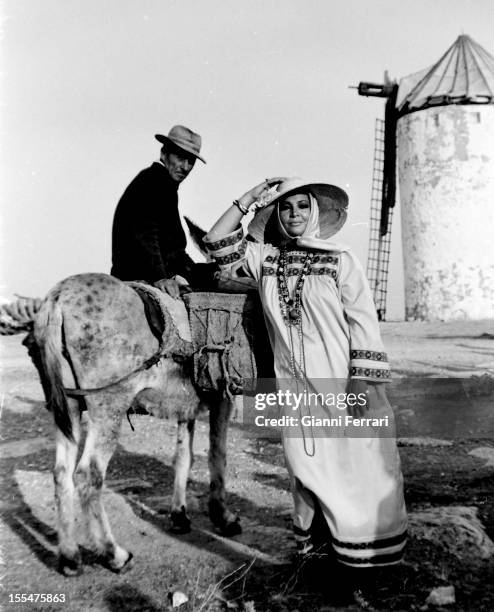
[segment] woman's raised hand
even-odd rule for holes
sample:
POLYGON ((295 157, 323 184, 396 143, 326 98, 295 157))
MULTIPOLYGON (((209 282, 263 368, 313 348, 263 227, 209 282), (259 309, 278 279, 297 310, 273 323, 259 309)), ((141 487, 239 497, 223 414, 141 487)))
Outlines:
POLYGON ((276 185, 284 181, 285 177, 273 177, 265 180, 248 191, 231 205, 212 227, 205 238, 208 240, 215 240, 219 237, 223 237, 239 227, 242 216, 246 214, 251 206, 256 204, 258 208, 261 208, 269 203, 273 196, 271 189, 276 185))
POLYGON ((261 204, 261 207, 267 205, 270 200, 270 189, 287 179, 284 177, 273 177, 266 179, 261 183, 252 188, 239 198, 238 201, 243 207, 249 208, 252 204, 257 203, 261 204))

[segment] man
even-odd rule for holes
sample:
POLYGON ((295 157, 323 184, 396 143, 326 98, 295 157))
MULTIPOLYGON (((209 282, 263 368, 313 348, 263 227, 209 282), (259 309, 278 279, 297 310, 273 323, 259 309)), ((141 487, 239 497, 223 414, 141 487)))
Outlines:
POLYGON ((178 208, 178 187, 191 171, 197 159, 207 163, 200 155, 201 137, 184 126, 176 125, 169 131, 168 136, 158 134, 154 136, 162 145, 160 160, 139 173, 126 189, 117 206, 114 217, 112 235, 112 275, 122 280, 146 280, 175 297, 179 296, 183 279, 194 288, 206 288, 212 286, 215 264, 195 264, 185 251, 186 239, 181 223, 178 208))

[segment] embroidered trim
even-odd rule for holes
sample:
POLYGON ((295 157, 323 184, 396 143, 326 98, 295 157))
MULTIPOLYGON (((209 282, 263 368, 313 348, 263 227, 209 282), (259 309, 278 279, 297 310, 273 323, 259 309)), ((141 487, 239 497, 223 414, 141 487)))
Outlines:
POLYGON ((241 259, 245 255, 246 249, 246 242, 247 241, 243 240, 238 249, 230 254, 222 256, 216 256, 215 259, 216 263, 220 266, 228 265, 237 261, 241 259))
POLYGON ((378 352, 366 350, 358 349, 354 349, 350 351, 350 359, 366 359, 374 361, 388 361, 386 352, 378 352))
POLYGON ((207 244, 207 249, 210 251, 216 251, 221 249, 235 244, 242 241, 243 235, 243 231, 241 227, 240 229, 230 236, 228 236, 217 241, 211 242, 207 244))
POLYGON ((356 367, 352 367, 350 372, 351 376, 364 376, 370 378, 391 379, 391 373, 389 369, 384 369, 364 368, 356 367))
MULTIPOLYGON (((336 282, 337 278, 337 267, 339 258, 331 255, 323 254, 315 254, 312 260, 312 264, 309 274, 316 276, 331 276, 336 282)), ((306 252, 302 251, 290 251, 286 257, 286 264, 291 267, 286 270, 286 276, 289 277, 298 275, 300 271, 300 266, 305 262, 306 252)), ((262 266, 262 276, 273 276, 277 274, 277 270, 279 263, 279 255, 267 255, 262 266)))
MULTIPOLYGON (((309 275, 319 276, 328 275, 336 280, 337 276, 336 270, 329 268, 322 268, 313 268, 309 271, 309 275)), ((262 276, 274 276, 277 272, 277 268, 268 267, 263 265, 262 270, 262 276)), ((297 276, 299 272, 300 268, 294 268, 287 270, 286 275, 288 277, 293 276, 297 276)))
MULTIPOLYGON (((315 254, 312 260, 313 263, 326 264, 330 264, 337 265, 339 261, 338 257, 330 255, 319 255, 315 254)), ((286 261, 289 264, 298 263, 302 264, 305 260, 306 253, 302 251, 296 252, 291 251, 291 254, 287 254, 286 261)), ((279 259, 279 255, 268 255, 265 259, 265 263, 277 263, 279 259)))

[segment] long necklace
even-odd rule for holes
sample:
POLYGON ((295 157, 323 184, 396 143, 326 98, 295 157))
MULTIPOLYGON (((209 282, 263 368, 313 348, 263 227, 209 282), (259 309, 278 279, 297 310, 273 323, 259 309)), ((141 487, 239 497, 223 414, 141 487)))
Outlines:
MULTIPOLYGON (((278 295, 281 313, 288 332, 290 347, 290 364, 292 377, 297 383, 298 392, 298 381, 303 382, 304 394, 307 390, 307 381, 303 329, 302 310, 301 305, 303 289, 306 278, 310 273, 314 252, 307 252, 301 268, 298 273, 292 296, 290 294, 287 281, 287 248, 283 245, 280 249, 279 263, 277 271, 277 279, 278 295), (296 331, 299 339, 299 350, 298 361, 295 355, 294 331, 296 331)), ((308 456, 313 456, 315 452, 315 443, 311 423, 312 443, 312 448, 309 452, 303 426, 300 422, 305 451, 308 456)), ((308 406, 309 415, 310 417, 310 406, 308 406)))
POLYGON ((291 326, 300 326, 302 321, 301 302, 303 286, 306 278, 310 271, 314 255, 311 251, 307 253, 302 266, 303 267, 299 270, 292 297, 289 292, 287 281, 287 251, 285 245, 280 248, 279 264, 277 270, 278 292, 281 312, 286 325, 291 326))

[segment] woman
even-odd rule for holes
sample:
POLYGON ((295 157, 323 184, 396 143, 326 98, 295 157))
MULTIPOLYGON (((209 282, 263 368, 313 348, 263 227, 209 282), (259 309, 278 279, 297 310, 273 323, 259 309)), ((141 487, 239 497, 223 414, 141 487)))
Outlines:
MULTIPOLYGON (((396 564, 401 558, 406 538, 406 517, 399 457, 391 428, 392 414, 382 383, 390 380, 390 372, 380 335, 375 308, 367 281, 359 263, 347 247, 329 240, 345 224, 348 196, 338 187, 323 183, 311 183, 295 178, 272 178, 249 190, 228 209, 208 233, 205 242, 222 271, 234 276, 249 276, 257 281, 273 351, 276 380, 297 380, 305 391, 344 389, 367 399, 367 415, 387 415, 389 424, 388 434, 367 426, 359 436, 346 427, 322 435, 311 426, 299 427, 297 435, 283 428, 283 445, 294 498, 294 530, 300 552, 307 553, 312 547, 310 528, 317 508, 321 510, 331 534, 331 542, 339 562, 347 566, 360 568, 396 564), (242 218, 255 204, 258 210, 248 227, 249 236, 255 240, 246 240, 239 226, 242 218)), ((333 416, 339 411, 333 407, 322 409, 333 416)), ((348 406, 348 414, 362 408, 348 406)))

